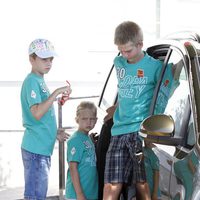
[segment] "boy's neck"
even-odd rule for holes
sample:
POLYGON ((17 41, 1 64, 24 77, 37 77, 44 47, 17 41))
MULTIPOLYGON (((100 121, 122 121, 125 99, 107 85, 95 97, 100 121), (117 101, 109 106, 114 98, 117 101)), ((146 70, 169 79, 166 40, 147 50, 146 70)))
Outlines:
POLYGON ((44 74, 39 73, 33 70, 30 72, 32 73, 43 78, 44 76, 44 74))
POLYGON ((138 62, 144 57, 144 53, 142 50, 140 54, 138 54, 138 56, 130 60, 127 60, 128 63, 133 64, 138 62))
POLYGON ((90 134, 88 133, 90 132, 87 132, 81 129, 79 129, 77 130, 85 134, 86 135, 90 134))

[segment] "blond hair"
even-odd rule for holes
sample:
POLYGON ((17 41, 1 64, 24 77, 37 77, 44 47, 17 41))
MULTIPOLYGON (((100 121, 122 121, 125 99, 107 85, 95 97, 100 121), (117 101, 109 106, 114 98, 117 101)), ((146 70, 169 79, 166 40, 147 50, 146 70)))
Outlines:
POLYGON ((129 21, 125 21, 117 26, 115 30, 114 40, 114 44, 119 45, 123 45, 129 42, 133 42, 131 43, 136 44, 139 42, 142 42, 143 40, 143 34, 142 30, 139 25, 133 22, 129 21))
POLYGON ((97 108, 93 102, 87 101, 82 101, 77 107, 76 114, 76 116, 77 118, 82 110, 88 109, 92 110, 92 111, 96 117, 97 113, 97 108))

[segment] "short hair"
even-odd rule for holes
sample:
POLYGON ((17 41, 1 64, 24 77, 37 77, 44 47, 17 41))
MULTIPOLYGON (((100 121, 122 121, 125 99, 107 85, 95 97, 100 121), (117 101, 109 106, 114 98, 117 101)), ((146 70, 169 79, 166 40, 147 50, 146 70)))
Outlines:
POLYGON ((97 115, 97 108, 93 102, 87 101, 82 101, 77 107, 76 113, 76 117, 78 117, 80 113, 80 111, 87 109, 88 109, 92 110, 95 116, 97 115))
POLYGON ((114 44, 118 45, 122 45, 128 43, 129 41, 135 44, 135 43, 143 41, 143 34, 142 30, 139 25, 134 22, 129 21, 125 21, 117 26, 115 30, 114 40, 114 44))
POLYGON ((28 55, 34 59, 37 57, 38 57, 35 53, 31 53, 33 54, 28 55))

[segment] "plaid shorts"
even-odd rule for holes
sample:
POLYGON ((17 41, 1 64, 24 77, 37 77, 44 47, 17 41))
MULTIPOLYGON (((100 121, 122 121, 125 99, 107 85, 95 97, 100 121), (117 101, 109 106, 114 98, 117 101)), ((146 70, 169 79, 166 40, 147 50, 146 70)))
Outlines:
POLYGON ((130 183, 142 182, 146 181, 146 177, 144 164, 144 160, 140 158, 136 155, 138 152, 142 152, 142 142, 140 138, 138 136, 137 132, 133 132, 135 133, 125 134, 126 135, 113 136, 111 137, 111 141, 106 156, 106 162, 104 178, 104 183, 130 183))

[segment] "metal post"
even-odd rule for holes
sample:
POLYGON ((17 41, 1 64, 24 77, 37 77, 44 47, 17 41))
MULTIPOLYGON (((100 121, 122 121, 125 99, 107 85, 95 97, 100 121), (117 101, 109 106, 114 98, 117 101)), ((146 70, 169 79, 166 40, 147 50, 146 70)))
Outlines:
POLYGON ((156 39, 159 38, 160 38, 160 0, 156 0, 156 39))
MULTIPOLYGON (((64 194, 63 194, 65 187, 65 145, 64 141, 62 142, 59 141, 59 200, 63 200, 64 198, 64 194)), ((58 127, 61 128, 62 128, 62 105, 58 103, 58 127)))

